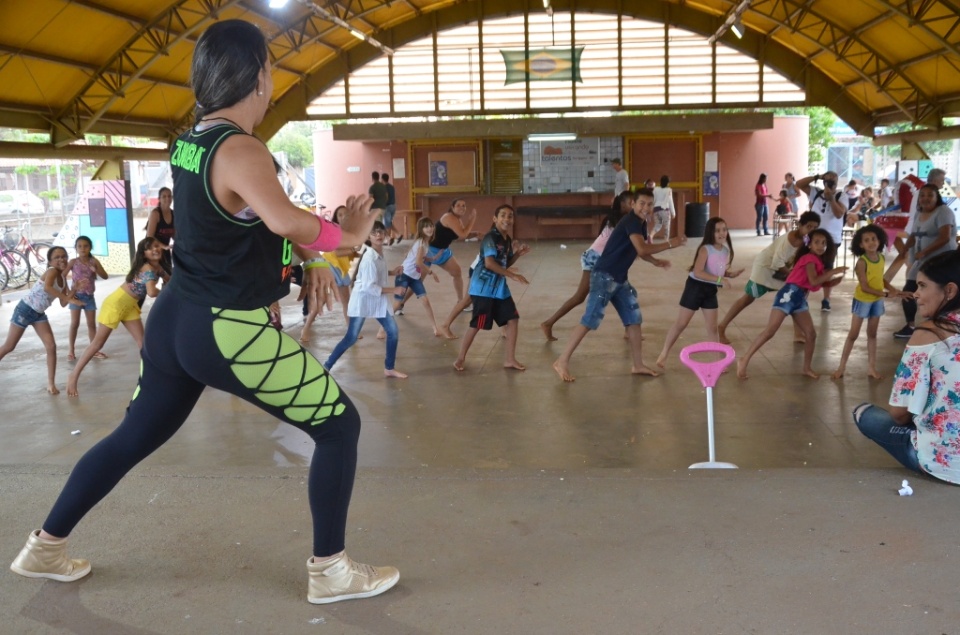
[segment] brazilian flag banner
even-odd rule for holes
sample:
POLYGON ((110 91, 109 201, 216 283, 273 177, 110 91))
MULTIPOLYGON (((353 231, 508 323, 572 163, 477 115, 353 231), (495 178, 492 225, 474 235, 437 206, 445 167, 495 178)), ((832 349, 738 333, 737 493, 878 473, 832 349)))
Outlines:
POLYGON ((574 81, 582 83, 582 78, 580 72, 580 61, 584 46, 565 48, 547 48, 514 50, 500 49, 506 69, 505 85, 522 82, 539 81, 574 81))

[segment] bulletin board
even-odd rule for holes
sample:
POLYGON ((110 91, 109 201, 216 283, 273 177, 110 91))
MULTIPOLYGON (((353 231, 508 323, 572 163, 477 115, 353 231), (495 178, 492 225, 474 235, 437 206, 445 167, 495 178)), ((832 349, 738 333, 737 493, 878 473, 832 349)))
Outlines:
POLYGON ((443 173, 446 183, 435 183, 431 182, 431 186, 464 187, 476 187, 477 181, 476 153, 472 150, 461 150, 459 151, 436 151, 428 153, 428 163, 431 167, 431 179, 439 176, 440 171, 433 169, 443 165, 443 173))

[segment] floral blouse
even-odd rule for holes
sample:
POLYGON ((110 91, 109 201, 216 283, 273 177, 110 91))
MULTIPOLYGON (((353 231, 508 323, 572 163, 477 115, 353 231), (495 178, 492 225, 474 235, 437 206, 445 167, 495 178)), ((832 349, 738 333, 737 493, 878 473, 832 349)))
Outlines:
MULTIPOLYGON (((917 451, 921 468, 934 477, 960 485, 960 335, 953 335, 945 340, 918 346, 907 346, 896 372, 890 399, 890 405, 908 408, 917 429, 912 433, 912 440, 917 451)), ((950 315, 952 321, 960 324, 960 312, 950 315)))

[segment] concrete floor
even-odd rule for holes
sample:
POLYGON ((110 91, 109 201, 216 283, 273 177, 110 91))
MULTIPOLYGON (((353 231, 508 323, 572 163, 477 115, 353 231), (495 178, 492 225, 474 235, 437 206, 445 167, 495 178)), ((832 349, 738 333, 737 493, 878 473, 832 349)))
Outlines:
MULTIPOLYGON (((435 339, 415 301, 402 318, 397 368, 411 374, 406 381, 382 379, 383 343, 375 339, 375 322, 334 371, 363 416, 359 471, 348 531, 348 552, 361 561, 399 566, 401 583, 382 597, 320 608, 305 603, 305 570, 310 531, 304 483, 308 438, 222 392, 207 391, 185 427, 90 514, 72 538, 72 552, 93 562, 94 574, 72 586, 0 575, 2 633, 53 633, 955 633, 960 619, 954 596, 956 536, 942 529, 960 520, 955 488, 909 474, 857 433, 848 413, 861 401, 886 402, 902 345, 890 336, 902 324, 898 306, 890 302, 880 333, 881 381, 867 380, 864 334, 841 382, 830 380, 847 332, 853 283, 850 277, 834 292, 833 313, 821 314, 814 296, 819 382, 799 376, 801 349, 786 326, 754 359, 746 382, 726 373, 715 391, 718 459, 739 464, 736 472, 695 472, 686 467, 707 457, 705 396, 697 378, 676 359, 681 347, 704 338, 702 319, 695 316, 659 379, 629 376, 629 357, 615 313, 583 342, 573 359, 574 384, 561 383, 550 366, 582 312, 575 309, 554 329, 561 341, 547 344, 538 326, 575 288, 584 241, 540 242, 518 265, 532 284, 511 286, 521 314, 518 358, 529 367, 524 373, 502 370, 502 340, 492 332, 478 335, 462 374, 451 369, 460 342, 435 339), (895 494, 905 476, 917 492, 911 499, 895 494)), ((43 347, 31 332, 0 365, 0 552, 12 560, 30 530, 39 526, 75 460, 119 422, 134 385, 138 353, 122 329, 104 348, 111 359, 90 363, 81 380, 79 399, 46 396, 43 347)), ((631 271, 644 315, 645 359, 652 366, 676 308, 693 245, 668 254, 675 266, 666 272, 639 261, 631 271)), ((771 301, 765 297, 740 315, 729 334, 740 352, 766 323, 771 301)), ((340 313, 320 318, 310 347, 322 360, 343 333, 340 313)), ((49 313, 60 344, 59 383, 65 383, 67 310, 53 308, 49 313)), ((768 240, 734 232, 737 261, 746 267, 768 240)), ((427 284, 438 315, 447 312, 454 298, 449 278, 441 271, 441 282, 427 284)), ((284 304, 284 321, 298 337, 299 307, 291 300, 284 304)), ((0 311, 0 322, 7 323, 19 294, 6 293, 0 311)), ((460 243, 454 249, 465 267, 478 245, 460 243)), ((721 293, 721 312, 738 296, 743 286, 721 293)), ((403 257, 406 243, 387 250, 391 266, 403 257)), ((118 283, 116 278, 97 289, 101 300, 118 283)))

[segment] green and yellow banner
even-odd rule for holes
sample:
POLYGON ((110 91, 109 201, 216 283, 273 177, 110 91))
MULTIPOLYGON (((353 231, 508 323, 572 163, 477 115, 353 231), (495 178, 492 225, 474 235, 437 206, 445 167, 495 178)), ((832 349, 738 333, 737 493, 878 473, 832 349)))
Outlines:
POLYGON ((582 82, 580 71, 580 61, 584 46, 565 48, 545 48, 512 50, 500 49, 506 69, 505 85, 521 82, 540 81, 571 81, 582 82))

